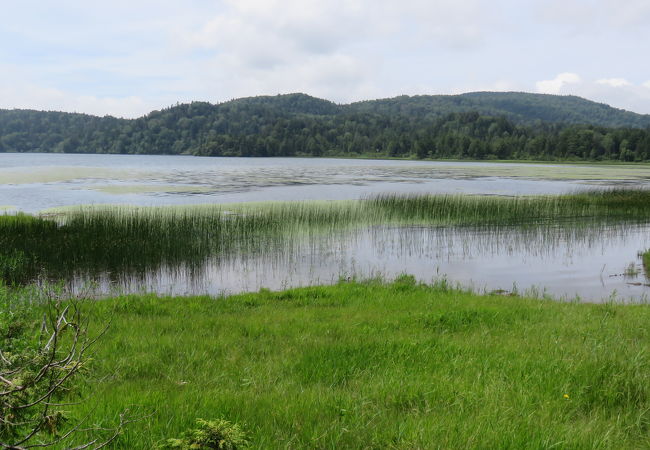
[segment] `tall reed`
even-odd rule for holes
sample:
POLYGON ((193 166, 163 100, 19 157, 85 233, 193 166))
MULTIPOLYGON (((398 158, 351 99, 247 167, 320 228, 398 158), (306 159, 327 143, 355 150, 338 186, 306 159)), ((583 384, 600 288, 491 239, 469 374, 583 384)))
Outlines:
POLYGON ((0 277, 7 283, 23 284, 41 275, 56 279, 65 278, 75 274, 119 276, 124 273, 141 274, 163 267, 200 267, 209 258, 220 258, 239 253, 271 252, 289 248, 307 234, 344 232, 350 228, 380 225, 472 226, 532 225, 561 223, 567 227, 579 227, 595 223, 645 221, 650 218, 650 191, 618 189, 556 196, 512 197, 446 195, 383 195, 357 201, 335 202, 294 202, 247 205, 165 208, 131 208, 127 207, 79 208, 57 218, 39 218, 21 214, 14 216, 0 216, 0 277))
POLYGON ((555 222, 568 220, 573 221, 580 219, 609 220, 645 220, 650 218, 650 190, 616 189, 594 191, 556 196, 531 196, 513 197, 450 195, 383 195, 374 197, 368 200, 369 206, 381 211, 388 220, 409 221, 418 221, 440 225, 467 225, 536 223, 550 221, 555 222))

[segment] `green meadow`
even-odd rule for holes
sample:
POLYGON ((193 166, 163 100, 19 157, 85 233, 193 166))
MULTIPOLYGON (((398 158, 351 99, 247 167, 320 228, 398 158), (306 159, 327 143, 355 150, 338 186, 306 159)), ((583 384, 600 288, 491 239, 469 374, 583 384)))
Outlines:
MULTIPOLYGON (((95 346, 89 373, 78 394, 81 404, 65 407, 72 421, 86 417, 86 423, 110 429, 124 410, 136 412, 141 419, 128 425, 115 442, 114 448, 155 448, 193 426, 196 418, 227 420, 240 426, 253 448, 643 448, 650 447, 650 309, 647 305, 579 304, 494 295, 477 295, 450 287, 444 280, 433 286, 418 285, 411 277, 403 276, 392 282, 342 282, 335 285, 237 295, 224 298, 199 297, 169 298, 150 295, 122 297, 81 304, 95 334, 110 322, 108 331, 95 346)), ((76 433, 75 441, 81 443, 93 438, 93 433, 76 433)))

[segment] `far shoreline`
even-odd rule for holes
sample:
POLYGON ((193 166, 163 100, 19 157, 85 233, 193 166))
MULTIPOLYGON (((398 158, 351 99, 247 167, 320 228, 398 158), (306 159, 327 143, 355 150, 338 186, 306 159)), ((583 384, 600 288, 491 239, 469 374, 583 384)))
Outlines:
POLYGON ((346 160, 350 160, 424 162, 470 163, 524 164, 555 165, 584 165, 607 166, 650 166, 650 161, 633 162, 610 160, 606 161, 600 160, 543 160, 521 159, 449 159, 441 158, 437 159, 427 158, 421 159, 410 157, 399 157, 364 155, 328 155, 324 156, 300 155, 256 156, 228 156, 222 155, 218 156, 196 155, 184 153, 175 154, 155 153, 130 154, 112 153, 70 152, 63 153, 59 152, 0 152, 0 155, 7 154, 11 155, 26 154, 57 155, 90 155, 113 156, 162 156, 208 158, 233 158, 257 160, 269 160, 285 158, 294 159, 319 159, 330 160, 335 159, 346 160))

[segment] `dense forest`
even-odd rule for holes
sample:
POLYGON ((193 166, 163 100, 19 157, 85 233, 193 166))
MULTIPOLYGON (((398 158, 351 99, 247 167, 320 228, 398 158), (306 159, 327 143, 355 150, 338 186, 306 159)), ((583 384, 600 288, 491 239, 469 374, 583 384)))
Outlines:
POLYGON ((137 119, 122 119, 69 113, 22 110, 0 110, 0 152, 46 152, 144 154, 187 154, 209 156, 357 156, 480 159, 601 160, 650 161, 650 116, 623 111, 577 97, 519 93, 492 93, 484 92, 449 96, 407 96, 342 105, 300 94, 244 98, 218 104, 199 102, 174 106, 137 119))

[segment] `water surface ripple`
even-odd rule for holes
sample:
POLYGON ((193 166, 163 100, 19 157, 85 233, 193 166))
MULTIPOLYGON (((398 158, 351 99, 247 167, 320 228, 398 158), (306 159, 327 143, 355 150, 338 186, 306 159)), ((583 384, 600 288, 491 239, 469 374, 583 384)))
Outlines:
POLYGON ((194 203, 220 203, 283 200, 329 200, 361 198, 380 193, 458 193, 502 195, 557 194, 594 186, 633 185, 650 185, 650 166, 632 165, 605 166, 541 164, 364 160, 296 158, 205 158, 188 156, 34 154, 0 153, 0 207, 29 212, 36 212, 49 208, 82 204, 168 205, 194 203))

